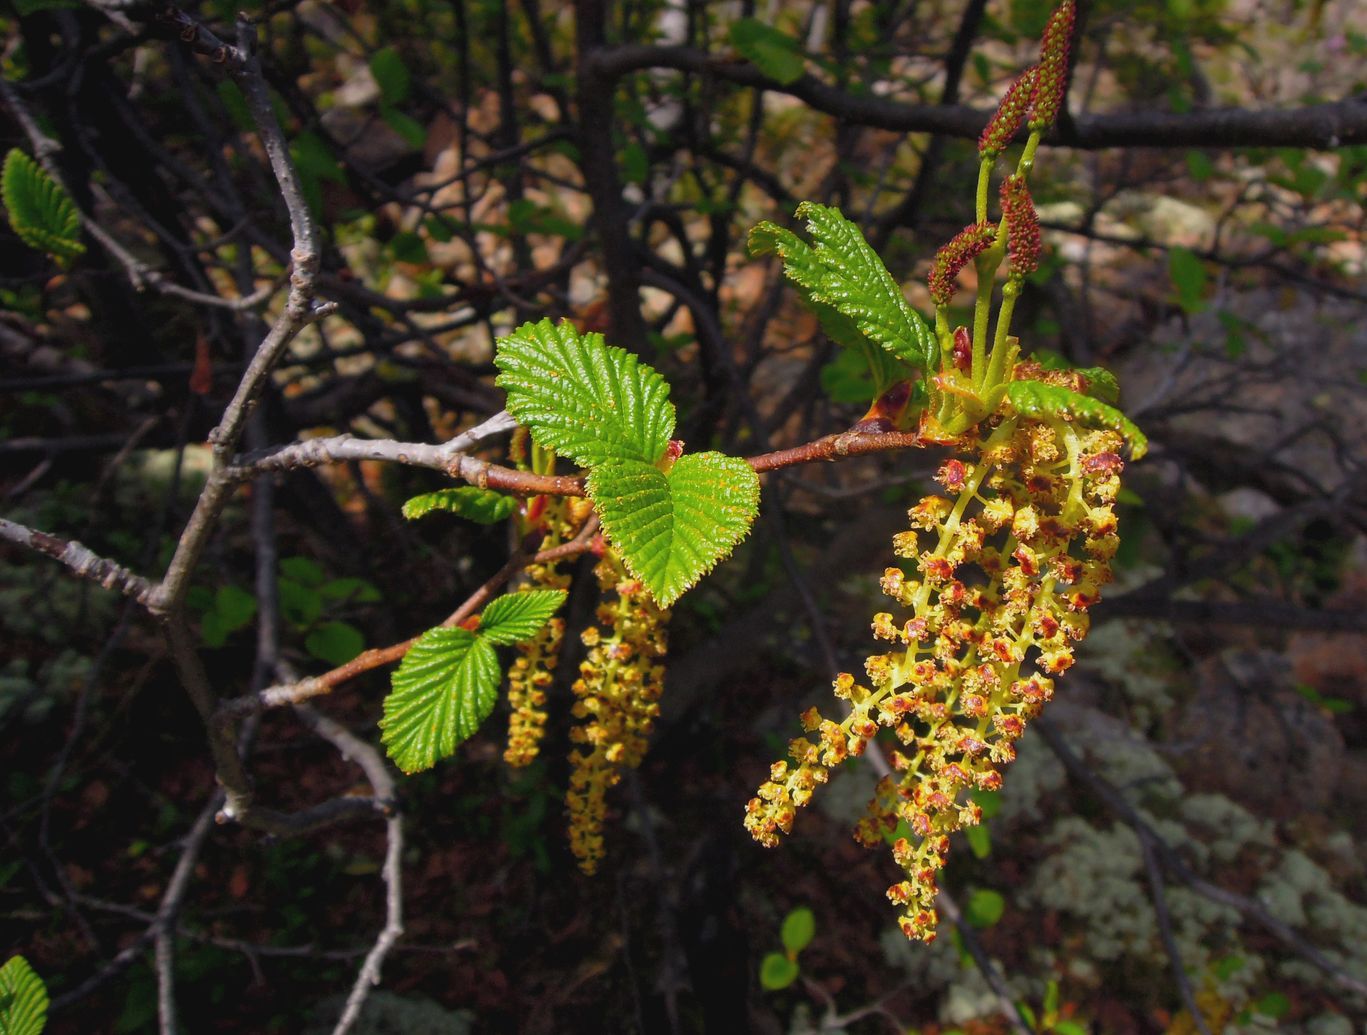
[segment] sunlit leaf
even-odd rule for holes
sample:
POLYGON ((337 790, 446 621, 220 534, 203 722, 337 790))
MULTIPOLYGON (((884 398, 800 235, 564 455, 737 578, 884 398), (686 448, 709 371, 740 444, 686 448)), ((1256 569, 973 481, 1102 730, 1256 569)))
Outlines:
POLYGON ((11 226, 23 242, 35 250, 44 251, 65 263, 84 253, 85 247, 80 238, 80 220, 77 208, 65 190, 33 159, 19 149, 12 149, 7 155, 0 177, 0 190, 11 226))
POLYGON ((383 742, 391 759, 407 774, 431 768, 437 761, 450 756, 459 744, 471 737, 493 709, 502 673, 492 643, 460 627, 436 627, 425 632, 410 649, 391 678, 392 691, 385 699, 380 724, 383 742))
POLYGON ((40 1035, 45 1025, 49 1002, 45 984, 23 957, 15 955, 0 968, 0 1035, 40 1035))
POLYGON ((402 512, 404 517, 413 520, 439 510, 453 513, 463 518, 483 524, 494 524, 507 518, 515 511, 517 503, 514 498, 494 491, 471 486, 460 486, 424 494, 411 498, 403 504, 402 512))
POLYGON ((663 455, 674 429, 675 416, 668 385, 658 373, 625 350, 605 344, 599 333, 581 334, 568 320, 556 325, 546 320, 525 324, 499 341, 494 360, 500 371, 495 383, 507 392, 507 410, 530 430, 536 442, 586 467, 604 460, 635 460, 651 465, 663 455))
POLYGON ((500 596, 485 608, 480 619, 479 634, 494 645, 506 645, 529 639, 537 633, 552 615, 563 603, 567 595, 565 590, 526 590, 500 596))

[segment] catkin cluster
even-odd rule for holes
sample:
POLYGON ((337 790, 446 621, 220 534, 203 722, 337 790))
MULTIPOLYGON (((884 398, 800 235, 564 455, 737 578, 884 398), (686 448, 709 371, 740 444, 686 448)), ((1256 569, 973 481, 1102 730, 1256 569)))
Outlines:
POLYGON ((579 721, 569 735, 577 746, 570 754, 571 771, 567 799, 570 847, 583 873, 593 874, 604 852, 602 832, 608 789, 618 782, 624 769, 639 765, 645 753, 648 737, 658 714, 665 670, 661 660, 666 654, 666 628, 670 612, 657 606, 641 582, 628 574, 617 551, 609 546, 594 571, 603 597, 592 624, 581 635, 588 652, 572 688, 576 698, 571 714, 579 721))
POLYGON ((867 658, 864 681, 842 672, 833 683, 836 696, 846 702, 850 713, 839 722, 811 709, 801 718, 808 735, 790 744, 790 761, 777 762, 747 809, 745 825, 757 841, 772 846, 836 764, 864 752, 881 728, 889 729, 898 746, 890 753, 894 774, 881 782, 854 836, 869 847, 889 839, 905 878, 888 888, 888 896, 901 910, 899 925, 908 937, 930 941, 935 937, 937 874, 944 864, 951 834, 982 819, 970 792, 999 788, 1002 768, 1015 758, 1014 743, 1054 692, 1054 678, 1073 664, 1073 645, 1088 631, 1087 608, 1097 601, 1118 543, 1113 507, 1122 466, 1120 437, 1113 432, 1084 429, 1060 419, 1013 418, 972 435, 937 473, 942 492, 925 497, 909 511, 910 528, 894 537, 894 551, 905 565, 886 569, 880 586, 906 617, 876 613, 871 628, 893 649, 867 658))

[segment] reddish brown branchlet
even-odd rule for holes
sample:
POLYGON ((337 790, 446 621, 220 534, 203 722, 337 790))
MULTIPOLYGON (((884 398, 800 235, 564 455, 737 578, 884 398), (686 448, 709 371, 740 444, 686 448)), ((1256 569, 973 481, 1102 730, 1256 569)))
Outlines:
POLYGON ((955 279, 967 264, 993 244, 997 228, 988 222, 981 222, 967 226, 937 252, 928 277, 928 284, 931 296, 936 306, 948 305, 956 290, 955 279))
POLYGON ((1072 0, 1065 0, 1055 10, 1045 28, 1041 44, 1041 54, 1034 90, 1030 101, 1029 127, 1032 131, 1046 128, 1054 123, 1062 106, 1067 83, 1068 61, 1077 8, 1072 0))
POLYGON ((1014 173, 1002 182, 1000 190, 1000 202, 1008 237, 1010 265, 1012 274, 1022 277, 1038 270, 1041 250, 1041 234, 1038 216, 1025 177, 1014 173))
POLYGON ((979 154, 982 159, 995 159, 1010 143, 1023 124, 1030 108, 1036 85, 1038 67, 1031 67, 1021 74, 1012 84, 1004 95, 996 111, 981 133, 979 141, 979 154))

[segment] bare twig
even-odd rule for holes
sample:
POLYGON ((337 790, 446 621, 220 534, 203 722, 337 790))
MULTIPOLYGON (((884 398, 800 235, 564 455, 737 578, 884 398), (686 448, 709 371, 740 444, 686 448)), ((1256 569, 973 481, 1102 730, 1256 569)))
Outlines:
POLYGON ((0 518, 0 538, 54 558, 68 568, 74 575, 118 592, 146 606, 152 598, 155 588, 148 580, 131 572, 126 568, 96 554, 78 542, 69 540, 0 518))

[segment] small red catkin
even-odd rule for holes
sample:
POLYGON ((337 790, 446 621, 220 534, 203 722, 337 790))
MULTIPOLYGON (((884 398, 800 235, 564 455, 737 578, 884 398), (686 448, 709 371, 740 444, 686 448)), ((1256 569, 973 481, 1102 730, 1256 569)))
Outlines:
POLYGON ((1062 106, 1067 83, 1068 61, 1077 8, 1072 0, 1064 0, 1050 17, 1043 34, 1041 45, 1041 56, 1030 106, 1029 127, 1032 131, 1045 128, 1053 124, 1062 106))
POLYGON ((937 252, 928 277, 928 285, 932 299, 937 307, 949 304, 956 290, 955 280, 959 272, 971 261, 990 246, 995 239, 996 228, 986 221, 967 226, 937 252))
POLYGON ((1010 143, 1023 124, 1030 107, 1036 85, 1038 66, 1027 69, 1015 80, 1003 96, 996 112, 986 125, 979 139, 979 155, 983 160, 995 159, 1010 143))
POLYGON ((1038 216, 1024 176, 1013 174, 1002 182, 1000 192, 1001 208, 1008 236, 1011 274, 1023 277, 1038 269, 1041 251, 1041 234, 1038 216))

